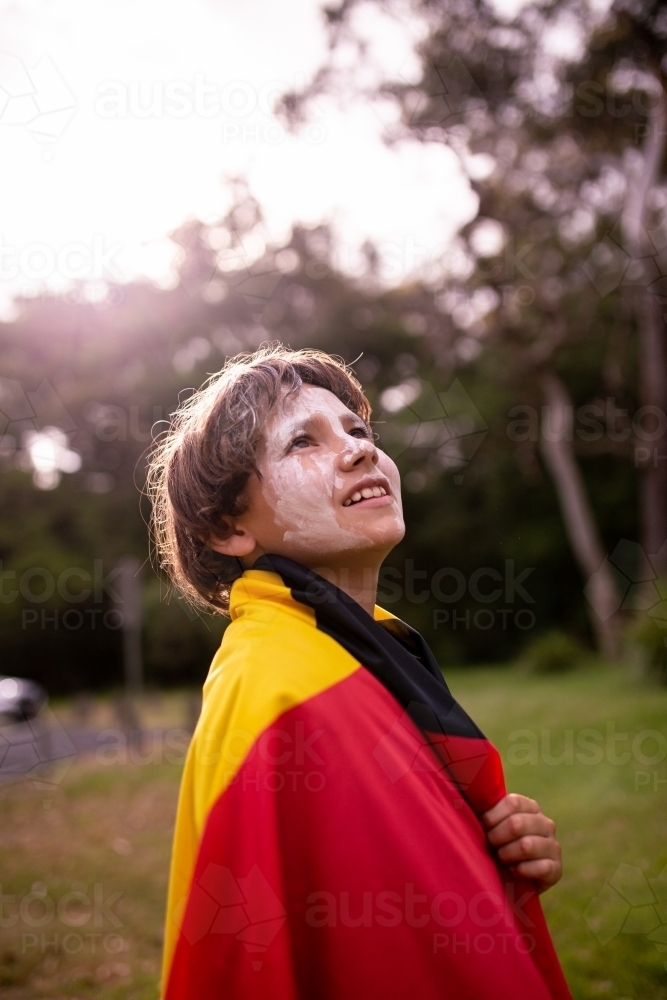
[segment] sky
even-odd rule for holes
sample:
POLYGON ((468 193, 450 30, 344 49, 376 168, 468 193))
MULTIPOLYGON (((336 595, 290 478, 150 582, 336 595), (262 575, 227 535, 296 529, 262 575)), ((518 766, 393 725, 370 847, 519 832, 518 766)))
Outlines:
MULTIPOLYGON (((0 0, 0 165, 0 318, 11 319, 13 295, 49 289, 63 292, 76 281, 84 281, 92 298, 103 293, 107 281, 128 281, 142 274, 163 288, 174 284, 176 249, 166 235, 191 217, 212 223, 230 204, 229 177, 245 175, 265 214, 263 242, 280 244, 296 221, 310 226, 328 220, 338 233, 340 265, 353 272, 361 243, 371 238, 386 255, 388 279, 402 281, 428 257, 442 253, 459 226, 475 216, 478 203, 455 155, 443 145, 406 143, 392 151, 381 143, 386 114, 362 103, 343 108, 330 101, 317 101, 310 121, 297 136, 287 134, 272 111, 279 93, 304 83, 325 58, 326 39, 318 0, 96 0, 0 0)), ((376 71, 405 80, 415 79, 417 63, 412 49, 424 28, 414 17, 393 24, 370 5, 359 13, 359 26, 371 40, 376 71)), ((263 245, 257 240, 247 253, 258 253, 263 245)))

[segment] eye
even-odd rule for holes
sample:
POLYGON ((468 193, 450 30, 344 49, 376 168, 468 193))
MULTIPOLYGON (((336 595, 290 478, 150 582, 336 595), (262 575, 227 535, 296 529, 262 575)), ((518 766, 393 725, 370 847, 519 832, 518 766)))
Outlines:
POLYGON ((363 426, 359 425, 352 428, 349 433, 355 435, 366 438, 369 438, 369 432, 367 428, 363 426))
POLYGON ((309 437, 305 433, 294 438, 289 447, 289 450, 296 448, 298 449, 309 446, 311 442, 309 437))

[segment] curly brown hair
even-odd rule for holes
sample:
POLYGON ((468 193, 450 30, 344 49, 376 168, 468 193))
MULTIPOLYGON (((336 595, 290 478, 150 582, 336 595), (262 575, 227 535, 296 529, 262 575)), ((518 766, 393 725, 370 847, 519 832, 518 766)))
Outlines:
POLYGON ((371 407, 357 379, 342 358, 316 350, 292 350, 277 342, 266 345, 253 353, 242 353, 228 360, 220 371, 214 375, 175 412, 169 429, 157 441, 149 458, 147 491, 152 503, 151 532, 157 562, 189 600, 206 608, 228 615, 230 588, 244 568, 236 558, 218 554, 207 545, 211 537, 227 538, 234 530, 227 519, 240 516, 247 508, 245 488, 251 473, 261 478, 258 466, 264 441, 263 432, 269 414, 285 388, 288 396, 300 389, 303 383, 328 389, 369 426, 371 407))

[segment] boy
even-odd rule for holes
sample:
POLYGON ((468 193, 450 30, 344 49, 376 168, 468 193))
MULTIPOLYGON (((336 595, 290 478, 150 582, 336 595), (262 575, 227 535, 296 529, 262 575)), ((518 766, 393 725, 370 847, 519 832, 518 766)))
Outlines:
POLYGON ((375 604, 379 566, 404 533, 398 469, 374 443, 368 402, 352 373, 339 360, 316 351, 292 351, 275 345, 233 360, 182 408, 153 458, 150 477, 156 542, 162 565, 185 594, 232 618, 204 686, 203 708, 187 758, 178 808, 168 905, 163 991, 166 1000, 323 1000, 352 1000, 370 996, 428 1000, 565 1000, 569 995, 537 897, 561 876, 560 850, 552 823, 532 800, 505 792, 499 755, 451 695, 422 636, 375 604))

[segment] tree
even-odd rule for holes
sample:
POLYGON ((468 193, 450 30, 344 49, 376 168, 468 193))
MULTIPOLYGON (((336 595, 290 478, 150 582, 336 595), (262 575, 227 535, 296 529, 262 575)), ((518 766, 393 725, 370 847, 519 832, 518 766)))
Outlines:
MULTIPOLYGON (((458 267, 459 277, 443 262, 438 297, 463 342, 486 336, 487 350, 503 345, 504 377, 534 387, 542 397, 543 420, 540 451, 558 494, 566 529, 585 580, 591 579, 592 624, 601 648, 612 657, 618 649, 618 597, 584 481, 578 469, 571 416, 577 403, 572 392, 593 390, 593 402, 612 393, 638 398, 655 421, 641 436, 664 435, 667 392, 661 277, 665 267, 667 189, 664 185, 665 94, 662 57, 667 21, 661 3, 618 1, 608 13, 581 0, 528 3, 510 24, 494 6, 481 0, 453 0, 415 3, 408 17, 423 17, 429 28, 418 48, 420 79, 409 83, 397 76, 368 87, 368 40, 359 28, 357 0, 348 0, 327 10, 332 56, 304 92, 285 96, 284 112, 295 127, 305 114, 313 94, 342 88, 377 101, 394 100, 401 114, 386 130, 389 144, 406 138, 444 142, 456 151, 480 199, 479 216, 461 232, 461 252, 469 266, 458 267), (565 373, 569 357, 595 343, 599 352, 597 385, 584 387, 565 373), (359 72, 356 78, 348 55, 343 82, 336 53, 356 45, 359 72)), ((633 431, 621 450, 614 425, 595 442, 586 441, 586 450, 642 463, 642 536, 645 552, 658 553, 667 534, 667 463, 633 431)), ((401 3, 387 2, 375 6, 398 19, 407 15, 401 3)))

